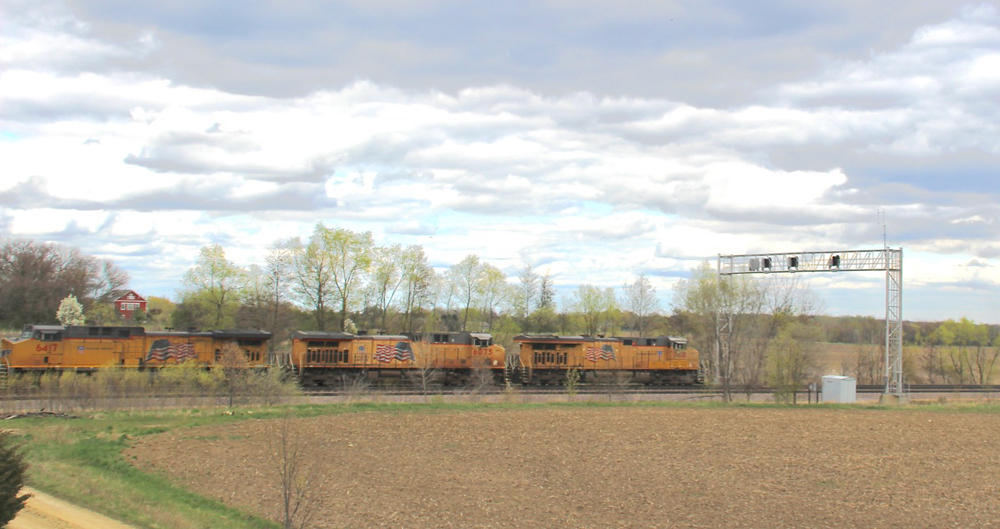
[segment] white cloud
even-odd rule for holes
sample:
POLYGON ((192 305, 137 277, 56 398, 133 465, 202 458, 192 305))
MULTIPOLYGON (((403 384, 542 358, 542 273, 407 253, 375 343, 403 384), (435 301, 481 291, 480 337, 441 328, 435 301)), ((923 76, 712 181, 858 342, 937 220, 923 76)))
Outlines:
MULTIPOLYGON (((0 41, 0 107, 14 110, 2 117, 5 139, 0 145, 6 171, 0 186, 0 225, 11 235, 78 240, 141 269, 179 275, 201 245, 222 240, 241 261, 258 261, 275 238, 307 236, 316 221, 375 232, 384 242, 421 243, 441 263, 478 252, 513 270, 522 259, 542 263, 565 283, 620 284, 635 271, 660 266, 675 272, 718 253, 866 246, 881 242, 870 205, 860 202, 872 192, 874 176, 853 172, 843 164, 811 162, 816 151, 833 159, 877 155, 899 160, 973 150, 987 154, 999 152, 1000 18, 987 6, 965 11, 959 18, 919 29, 903 46, 832 66, 819 75, 775 88, 774 100, 730 108, 709 108, 683 102, 580 92, 551 95, 504 83, 454 91, 395 87, 364 80, 291 98, 237 94, 218 88, 180 84, 166 76, 124 66, 163 44, 146 29, 128 47, 102 40, 69 19, 42 25, 19 19, 0 41), (777 163, 781 149, 799 149, 809 164, 777 163), (61 46, 67 46, 75 68, 50 57, 61 46)), ((906 276, 917 282, 997 281, 992 268, 961 268, 975 256, 986 264, 1000 256, 997 201, 965 190, 923 189, 920 200, 949 199, 947 207, 910 198, 884 206, 890 218, 899 219, 905 244, 924 255, 946 255, 949 259, 906 276), (908 229, 934 227, 929 236, 908 229)))

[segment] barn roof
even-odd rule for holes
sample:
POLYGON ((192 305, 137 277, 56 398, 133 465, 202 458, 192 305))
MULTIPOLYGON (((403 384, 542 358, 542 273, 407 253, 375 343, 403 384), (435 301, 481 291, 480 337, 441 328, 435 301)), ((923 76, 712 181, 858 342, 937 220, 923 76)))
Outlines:
POLYGON ((129 294, 134 294, 135 297, 135 301, 147 301, 142 296, 133 290, 127 289, 116 289, 118 290, 113 290, 104 296, 105 299, 112 302, 122 300, 129 294))

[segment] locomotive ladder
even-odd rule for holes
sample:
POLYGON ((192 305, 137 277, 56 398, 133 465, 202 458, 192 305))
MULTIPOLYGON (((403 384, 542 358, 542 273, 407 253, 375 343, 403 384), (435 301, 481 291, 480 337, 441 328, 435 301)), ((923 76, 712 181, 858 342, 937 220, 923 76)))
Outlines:
POLYGON ((0 361, 0 390, 6 391, 8 387, 8 373, 9 369, 7 357, 3 357, 0 361))

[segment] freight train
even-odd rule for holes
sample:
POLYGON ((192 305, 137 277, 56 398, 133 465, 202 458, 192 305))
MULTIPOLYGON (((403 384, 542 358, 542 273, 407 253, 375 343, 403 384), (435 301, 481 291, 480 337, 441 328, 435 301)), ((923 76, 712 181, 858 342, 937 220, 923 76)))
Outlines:
POLYGON ((515 336, 516 350, 508 352, 487 333, 454 332, 393 335, 303 331, 293 332, 290 350, 280 355, 269 348, 270 332, 251 330, 173 331, 155 332, 136 327, 28 325, 17 339, 0 342, 1 368, 16 372, 37 372, 53 370, 91 371, 110 366, 156 370, 190 364, 209 367, 219 362, 223 346, 232 343, 245 353, 250 368, 285 367, 295 373, 303 386, 333 386, 360 380, 385 385, 431 379, 436 383, 458 386, 474 382, 550 385, 564 384, 571 369, 582 383, 605 383, 627 379, 630 383, 653 384, 692 384, 701 382, 698 354, 683 338, 665 336, 654 338, 612 338, 542 334, 515 336))
POLYGON ((649 385, 688 384, 703 383, 697 350, 687 347, 687 339, 668 336, 649 338, 612 338, 581 336, 564 336, 549 334, 516 336, 514 340, 519 350, 514 359, 518 365, 512 370, 523 384, 547 385, 564 383, 567 379, 567 372, 574 369, 580 383, 635 383, 649 385))
POLYGON ((462 332, 403 335, 360 335, 332 332, 298 331, 292 334, 291 363, 304 386, 328 386, 358 379, 379 383, 393 383, 407 379, 414 381, 422 377, 446 385, 465 385, 475 377, 492 382, 504 381, 506 361, 505 348, 494 343, 490 334, 462 332))
POLYGON ((0 341, 0 356, 6 369, 10 371, 23 371, 69 370, 86 372, 109 366, 136 368, 164 368, 191 362, 201 365, 211 365, 219 361, 225 344, 234 343, 243 351, 251 367, 266 367, 272 359, 268 357, 269 332, 254 330, 230 331, 219 330, 205 331, 171 331, 161 332, 147 331, 142 327, 27 325, 17 339, 0 341))

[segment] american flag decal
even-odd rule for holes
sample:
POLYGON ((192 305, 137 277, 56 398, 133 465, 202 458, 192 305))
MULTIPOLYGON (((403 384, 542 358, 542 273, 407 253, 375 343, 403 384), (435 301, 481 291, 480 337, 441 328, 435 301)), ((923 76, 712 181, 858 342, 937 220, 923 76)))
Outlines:
POLYGON ((193 345, 189 343, 173 344, 167 339, 161 339, 153 342, 149 351, 145 357, 146 362, 153 360, 163 362, 172 359, 179 363, 187 360, 197 358, 193 345))
POLYGON ((408 342, 398 342, 394 345, 386 344, 377 344, 374 357, 377 361, 385 363, 395 360, 414 360, 414 354, 408 342))
POLYGON ((613 347, 609 344, 605 344, 600 347, 591 346, 587 348, 585 356, 588 361, 596 362, 599 360, 617 360, 613 347))

